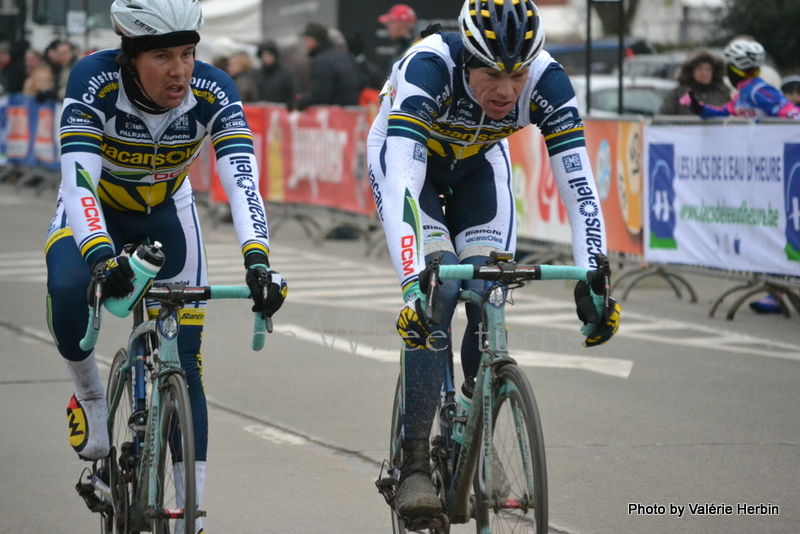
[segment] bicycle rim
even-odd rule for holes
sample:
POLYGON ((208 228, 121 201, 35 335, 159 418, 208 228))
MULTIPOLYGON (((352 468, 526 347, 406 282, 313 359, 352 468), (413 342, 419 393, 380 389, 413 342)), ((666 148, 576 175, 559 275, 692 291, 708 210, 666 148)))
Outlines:
MULTIPOLYGON (((113 523, 104 525, 104 532, 112 533, 108 526, 113 526, 113 532, 124 534, 128 533, 128 525, 130 504, 135 491, 136 477, 136 467, 132 461, 127 467, 123 467, 120 462, 124 443, 133 443, 133 434, 130 428, 129 423, 133 410, 132 403, 132 380, 129 372, 122 385, 123 389, 116 411, 108 416, 112 418, 110 428, 111 447, 112 455, 106 462, 109 474, 109 484, 112 494, 113 512, 113 523)), ((109 378, 109 384, 107 388, 107 398, 110 405, 116 395, 119 387, 119 379, 122 366, 127 362, 127 353, 125 349, 120 349, 116 354, 112 363, 109 378)))
POLYGON ((157 495, 152 524, 154 534, 166 534, 176 532, 176 524, 182 523, 187 526, 186 533, 193 533, 197 512, 196 499, 194 445, 191 412, 186 383, 182 376, 174 374, 169 377, 161 393, 161 413, 159 434, 160 449, 156 462, 156 480, 150 482, 157 486, 157 495), (182 471, 177 477, 173 468, 174 463, 182 463, 182 471))
MULTIPOLYGON (((397 384, 392 412, 392 418, 390 438, 390 475, 399 480, 399 474, 402 462, 402 380, 400 377, 397 384)), ((392 506, 391 511, 392 528, 394 534, 406 534, 407 531, 403 520, 395 511, 392 506)))
POLYGON ((506 365, 499 370, 493 391, 493 427, 492 446, 494 450, 490 454, 492 479, 490 488, 485 479, 485 455, 481 452, 475 481, 477 533, 482 534, 531 533, 546 534, 548 530, 548 504, 545 455, 543 438, 537 405, 530 385, 523 372, 516 365, 506 365))

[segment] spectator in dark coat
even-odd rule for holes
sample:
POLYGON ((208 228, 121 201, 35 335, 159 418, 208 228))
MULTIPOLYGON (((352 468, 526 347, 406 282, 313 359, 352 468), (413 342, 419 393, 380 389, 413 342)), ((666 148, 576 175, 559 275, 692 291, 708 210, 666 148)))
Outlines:
POLYGON ((724 82, 725 72, 725 65, 723 59, 709 51, 701 50, 689 56, 679 69, 677 76, 679 86, 667 94, 659 112, 663 115, 695 115, 689 108, 680 104, 679 100, 689 89, 696 95, 697 99, 707 104, 719 106, 728 102, 731 97, 730 90, 724 82))
POLYGON ((279 50, 275 42, 267 42, 258 47, 258 54, 262 67, 255 72, 256 79, 259 90, 260 100, 268 102, 285 104, 290 108, 294 105, 295 91, 295 86, 292 73, 280 64, 279 50))
POLYGON ((23 40, 12 43, 10 50, 10 62, 4 71, 8 81, 8 86, 7 88, 9 93, 22 93, 24 84, 28 74, 25 61, 26 53, 30 46, 28 42, 23 40))
POLYGON ((358 66, 361 77, 361 89, 367 88, 377 90, 381 90, 386 81, 387 77, 383 70, 369 59, 364 52, 364 48, 362 36, 359 32, 349 34, 345 37, 348 50, 354 57, 358 66))
POLYGON ((328 28, 321 24, 312 22, 308 24, 303 34, 305 47, 311 59, 310 64, 310 90, 299 97, 297 103, 299 110, 312 105, 328 105, 351 106, 358 105, 360 77, 355 59, 349 52, 336 48, 329 38, 328 28))

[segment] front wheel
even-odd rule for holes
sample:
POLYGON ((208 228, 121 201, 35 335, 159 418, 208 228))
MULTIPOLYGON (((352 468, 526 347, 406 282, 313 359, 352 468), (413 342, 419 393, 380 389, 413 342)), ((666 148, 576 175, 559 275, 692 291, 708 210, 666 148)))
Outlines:
POLYGON ((109 475, 109 485, 111 489, 113 508, 113 520, 106 523, 104 533, 128 534, 129 509, 136 487, 136 463, 133 454, 134 433, 130 426, 133 412, 132 381, 130 369, 123 375, 122 370, 127 361, 127 351, 121 348, 116 354, 112 362, 107 390, 107 398, 110 410, 115 399, 119 397, 116 410, 109 412, 109 424, 111 453, 105 462, 109 475))
POLYGON ((523 372, 515 365, 506 365, 499 370, 493 389, 492 449, 487 456, 482 448, 475 480, 477 534, 514 532, 544 534, 548 533, 548 499, 545 454, 543 437, 537 405, 530 385, 523 372))
POLYGON ((155 534, 166 534, 180 532, 194 533, 197 508, 196 499, 194 443, 191 411, 186 383, 182 375, 172 374, 161 388, 161 412, 159 434, 157 441, 156 480, 149 482, 156 485, 157 497, 153 511, 152 530, 155 534), (187 525, 185 529, 180 525, 187 525))

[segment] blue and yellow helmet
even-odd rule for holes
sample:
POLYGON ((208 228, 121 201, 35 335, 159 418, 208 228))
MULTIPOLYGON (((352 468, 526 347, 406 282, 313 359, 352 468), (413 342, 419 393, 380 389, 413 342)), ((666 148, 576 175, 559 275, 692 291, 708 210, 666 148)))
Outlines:
POLYGON ((465 0, 459 19, 459 24, 464 44, 469 54, 486 66, 502 72, 514 72, 528 66, 542 50, 545 34, 539 11, 532 0, 465 0))

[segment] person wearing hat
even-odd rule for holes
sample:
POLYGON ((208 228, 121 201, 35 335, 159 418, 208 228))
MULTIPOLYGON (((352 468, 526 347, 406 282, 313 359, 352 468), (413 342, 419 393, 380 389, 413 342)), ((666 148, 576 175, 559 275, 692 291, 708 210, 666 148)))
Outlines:
POLYGON ((302 34, 303 43, 310 58, 310 86, 309 90, 297 96, 296 104, 298 109, 303 109, 312 105, 325 105, 354 106, 358 104, 361 77, 355 60, 352 54, 335 46, 329 36, 329 29, 324 25, 314 22, 309 22, 302 34))
POLYGON ((381 24, 385 25, 389 34, 389 38, 396 44, 396 50, 395 57, 398 58, 410 47, 414 40, 414 29, 417 22, 417 17, 413 9, 409 6, 405 4, 396 4, 390 8, 388 12, 380 16, 378 20, 381 24))
POLYGON ((272 41, 267 41, 258 47, 258 55, 262 67, 256 71, 256 79, 259 89, 260 101, 286 104, 290 108, 294 105, 295 87, 292 73, 280 63, 280 54, 277 44, 272 41))

